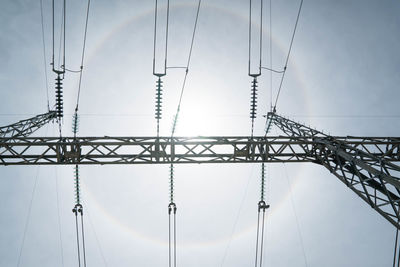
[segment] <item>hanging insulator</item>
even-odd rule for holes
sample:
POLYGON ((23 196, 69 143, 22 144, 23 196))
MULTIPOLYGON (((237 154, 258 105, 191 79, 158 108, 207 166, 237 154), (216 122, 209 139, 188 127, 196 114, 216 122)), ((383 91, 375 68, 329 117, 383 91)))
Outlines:
POLYGON ((79 117, 77 113, 74 113, 72 120, 72 131, 74 134, 75 135, 77 134, 79 127, 79 117))
POLYGON ((156 98, 155 113, 155 117, 157 120, 161 119, 162 113, 162 87, 163 87, 162 83, 163 83, 160 76, 156 82, 156 98))
POLYGON ((75 165, 74 170, 74 177, 75 195, 75 201, 77 205, 80 205, 80 199, 81 201, 80 194, 80 181, 79 170, 79 166, 77 165, 75 165))
POLYGON ((257 90, 258 84, 257 79, 258 78, 254 77, 252 82, 251 85, 251 96, 250 113, 250 118, 254 120, 256 118, 257 108, 257 90))
POLYGON ((60 75, 60 73, 57 74, 56 83, 56 88, 55 86, 56 92, 56 110, 58 119, 61 119, 63 116, 63 104, 62 79, 60 75))
POLYGON ((266 164, 262 163, 261 168, 261 201, 264 201, 265 185, 265 165, 266 164))
POLYGON ((170 203, 173 203, 174 201, 174 166, 172 163, 170 166, 170 203))

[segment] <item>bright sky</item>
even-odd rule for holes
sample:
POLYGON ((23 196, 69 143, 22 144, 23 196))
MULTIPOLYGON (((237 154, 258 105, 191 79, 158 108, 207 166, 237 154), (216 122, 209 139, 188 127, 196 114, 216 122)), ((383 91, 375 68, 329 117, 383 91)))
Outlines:
MULTIPOLYGON (((400 64, 400 1, 353 0, 349 1, 305 0, 277 111, 281 114, 334 135, 371 136, 399 136, 400 114, 398 106, 400 77, 398 71, 400 64)), ((392 262, 395 231, 394 227, 321 166, 310 164, 269 164, 267 198, 271 208, 268 213, 264 266, 391 266, 392 262)), ((80 104, 80 136, 153 136, 157 133, 154 115, 155 78, 152 74, 154 11, 154 1, 92 0, 88 30, 87 46, 80 104)), ((85 209, 85 223, 88 266, 168 266, 168 166, 142 165, 116 166, 81 166, 82 196, 85 209)), ((177 215, 178 266, 254 266, 256 233, 257 206, 260 188, 260 166, 256 164, 227 164, 223 165, 179 165, 175 166, 177 215)), ((248 0, 203 0, 188 79, 176 135, 250 135, 250 79, 247 75, 248 47, 248 0)), ((73 171, 72 166, 0 166, 0 266, 70 266, 77 266, 74 214, 73 171)), ((40 1, 5 0, 0 5, 0 125, 6 125, 47 111, 47 102, 41 26, 40 1)), ((269 1, 265 0, 266 11, 262 65, 269 66, 269 41, 272 36, 272 60, 274 69, 282 69, 296 18, 299 1, 272 1, 272 35, 269 30, 269 1)), ((171 0, 168 66, 184 66, 187 60, 197 4, 196 0, 171 0)), ((72 0, 67 5, 67 68, 79 69, 85 14, 86 2, 72 0)), ((163 115, 160 134, 169 136, 185 70, 169 69, 164 81, 163 115)), ((71 121, 77 94, 78 74, 67 73, 64 89, 65 115, 62 135, 71 136, 71 121)), ((43 0, 46 58, 50 104, 54 105, 54 74, 50 72, 51 46, 51 1, 43 0)), ((259 80, 259 105, 255 134, 263 136, 264 122, 262 116, 270 109, 270 74, 264 70, 259 80)), ((34 136, 58 136, 57 124, 50 124, 37 132, 34 136)), ((275 73, 272 81, 274 99, 278 83, 278 77, 275 73)))

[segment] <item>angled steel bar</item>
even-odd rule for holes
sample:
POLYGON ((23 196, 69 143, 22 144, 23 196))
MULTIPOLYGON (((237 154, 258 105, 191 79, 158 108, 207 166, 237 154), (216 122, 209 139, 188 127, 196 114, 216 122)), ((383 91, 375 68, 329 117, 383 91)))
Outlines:
POLYGON ((59 164, 63 165, 76 164, 100 165, 107 164, 160 164, 201 163, 245 163, 268 162, 311 162, 323 165, 373 208, 394 225, 399 228, 400 174, 400 137, 375 137, 331 136, 274 114, 268 114, 269 123, 276 125, 288 136, 271 136, 253 137, 244 136, 182 137, 68 137, 63 138, 51 137, 18 137, 0 138, 0 165, 40 165, 59 164))
POLYGON ((399 219, 400 220, 399 208, 400 196, 400 178, 399 151, 400 137, 392 137, 381 138, 373 137, 333 137, 316 130, 273 113, 268 113, 268 120, 282 130, 287 136, 299 138, 303 140, 308 140, 312 139, 313 145, 304 149, 309 157, 314 159, 314 162, 322 165, 337 177, 381 215, 396 227, 400 229, 399 219))
MULTIPOLYGON (((6 126, 0 127, 0 138, 24 137, 28 136, 40 128, 47 123, 55 119, 56 117, 56 111, 50 111, 47 113, 41 114, 31 118, 17 122, 13 124, 6 126)), ((9 140, 12 141, 14 140, 9 140)))
POLYGON ((314 146, 312 140, 302 140, 298 138, 278 137, 216 137, 159 137, 66 137, 61 139, 56 137, 36 137, 0 138, 0 165, 26 165, 49 164, 139 164, 218 163, 257 162, 310 162, 314 160, 305 153, 314 146))
MULTIPOLYGON (((154 137, 66 137, 62 138, 52 137, 26 137, 0 138, 0 165, 73 164, 151 164, 208 163, 295 162, 316 162, 321 163, 319 156, 321 149, 326 147, 322 140, 315 138, 299 136, 287 137, 283 136, 269 137, 235 137, 216 136, 212 137, 154 137)), ((369 152, 370 157, 362 156, 364 161, 368 161, 371 166, 377 164, 376 158, 385 158, 388 154, 384 147, 400 145, 400 141, 389 138, 333 137, 343 143, 349 144, 350 148, 365 147, 369 152)), ((391 162, 398 162, 400 158, 396 152, 396 156, 388 157, 386 168, 393 168, 391 162)))

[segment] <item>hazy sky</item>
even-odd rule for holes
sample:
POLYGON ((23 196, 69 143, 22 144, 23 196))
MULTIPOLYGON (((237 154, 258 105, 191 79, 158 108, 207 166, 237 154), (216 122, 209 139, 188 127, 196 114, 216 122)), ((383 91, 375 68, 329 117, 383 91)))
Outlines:
MULTIPOLYGON (((351 0, 347 1, 305 0, 284 84, 277 108, 277 112, 334 135, 371 136, 399 136, 400 56, 398 50, 400 38, 400 1, 351 0)), ((271 208, 268 214, 264 266, 306 266, 304 256, 308 266, 392 266, 395 228, 322 167, 311 164, 268 164, 268 198, 271 208)), ((92 0, 88 30, 87 49, 80 104, 80 136, 154 136, 156 132, 154 113, 155 78, 152 74, 154 1, 92 0)), ((137 266, 168 266, 168 166, 142 165, 116 166, 81 166, 88 266, 137 266)), ((218 165, 176 165, 176 187, 178 250, 178 266, 254 266, 257 210, 260 188, 260 166, 256 164, 224 164, 218 165)), ((188 79, 176 135, 250 135, 250 79, 247 75, 248 1, 203 0, 188 79)), ((17 266, 20 253, 20 266, 77 266, 74 217, 71 211, 74 203, 72 166, 1 166, 0 171, 0 266, 17 266), (29 217, 24 243, 23 235, 29 217)), ((0 126, 47 111, 47 102, 41 27, 40 1, 4 0, 0 8, 0 126)), ((263 65, 269 66, 269 41, 272 36, 273 67, 282 70, 300 1, 272 1, 272 35, 269 30, 269 11, 266 7, 263 65)), ((171 1, 171 16, 168 66, 181 66, 186 64, 197 4, 195 0, 171 1)), ((86 1, 68 1, 66 63, 69 69, 79 69, 86 1)), ((163 116, 160 135, 169 135, 184 75, 184 70, 170 69, 164 80, 163 116)), ((71 118, 76 102, 78 74, 68 73, 64 85, 65 115, 62 135, 71 135, 71 118)), ((255 135, 263 135, 264 123, 262 116, 270 109, 270 74, 264 70, 259 80, 259 106, 255 135)), ((43 0, 46 52, 50 105, 54 105, 54 74, 49 71, 51 52, 51 1, 43 0)), ((57 124, 50 124, 37 132, 36 136, 58 136, 57 124)), ((275 99, 279 75, 273 74, 273 95, 275 99)), ((275 130, 271 134, 283 134, 275 130)))

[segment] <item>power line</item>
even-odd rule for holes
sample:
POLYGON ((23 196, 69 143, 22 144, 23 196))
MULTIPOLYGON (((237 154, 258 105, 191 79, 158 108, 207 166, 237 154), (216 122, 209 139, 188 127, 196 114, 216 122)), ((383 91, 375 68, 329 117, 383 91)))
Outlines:
POLYGON ((153 75, 160 77, 165 75, 166 74, 167 64, 168 42, 169 22, 169 0, 167 0, 166 21, 165 43, 165 54, 164 67, 164 71, 160 73, 157 73, 155 67, 156 49, 157 31, 157 27, 158 1, 156 0, 155 3, 155 20, 154 24, 153 51, 153 75))
POLYGON ((254 167, 254 165, 253 165, 249 176, 247 180, 247 181, 243 195, 235 220, 231 234, 229 238, 228 244, 226 248, 222 259, 221 266, 222 267, 223 267, 224 264, 233 238, 234 233, 235 233, 238 221, 244 205, 245 200, 248 194, 248 190, 251 179, 253 175, 254 167))
POLYGON ((175 132, 176 124, 179 115, 183 94, 185 89, 189 67, 191 60, 192 53, 195 36, 198 22, 199 13, 201 5, 201 0, 199 0, 198 3, 196 14, 195 22, 193 31, 192 36, 191 42, 188 59, 187 61, 185 74, 183 82, 181 91, 178 105, 176 114, 174 119, 172 131, 171 136, 173 136, 175 132))
POLYGON ((42 1, 44 0, 40 0, 40 4, 41 22, 42 38, 42 42, 43 50, 44 68, 45 78, 46 88, 47 104, 48 110, 50 110, 49 97, 48 78, 47 74, 46 53, 45 36, 44 29, 43 10, 43 5, 42 1))
POLYGON ((34 197, 36 190, 37 187, 39 170, 40 166, 38 166, 36 170, 35 178, 34 179, 34 183, 32 191, 28 209, 28 213, 25 224, 24 229, 22 242, 20 247, 18 260, 17 265, 18 266, 20 266, 20 263, 23 249, 25 242, 27 231, 30 219, 32 206, 34 197))
POLYGON ((286 180, 288 185, 291 202, 292 207, 295 218, 297 229, 302 250, 303 257, 305 265, 307 267, 308 265, 307 259, 304 246, 303 238, 301 232, 298 218, 294 203, 293 194, 286 167, 287 166, 283 163, 286 180))
POLYGON ((91 0, 88 0, 87 10, 86 15, 85 28, 84 33, 83 44, 81 60, 80 73, 78 89, 77 101, 75 110, 77 113, 78 109, 79 103, 80 98, 81 86, 83 71, 83 65, 85 53, 86 43, 87 35, 87 31, 89 15, 90 6, 91 0))
POLYGON ((89 222, 93 231, 97 245, 101 255, 103 262, 104 266, 108 267, 102 248, 100 244, 96 230, 91 218, 88 207, 86 205, 86 211, 88 216, 89 222))
POLYGON ((272 0, 270 0, 269 13, 269 32, 270 38, 269 42, 270 54, 270 64, 269 68, 270 72, 270 107, 272 110, 272 92, 273 88, 272 77, 273 79, 272 70, 273 72, 272 64, 273 60, 272 59, 272 0))
POLYGON ((292 35, 288 52, 283 70, 282 76, 281 78, 279 87, 275 102, 273 109, 274 110, 276 110, 276 106, 280 95, 281 90, 285 76, 286 70, 287 70, 287 66, 291 52, 292 47, 294 39, 298 24, 299 18, 300 16, 303 3, 303 0, 301 0, 297 15, 296 22, 294 28, 293 34, 292 35))
POLYGON ((61 227, 60 209, 59 204, 59 198, 58 181, 58 176, 57 169, 55 166, 55 178, 56 196, 57 214, 58 223, 59 235, 60 247, 61 261, 63 267, 64 265, 63 246, 62 240, 61 227))
POLYGON ((57 73, 58 74, 62 74, 66 71, 63 71, 63 67, 65 67, 65 53, 66 45, 65 47, 66 41, 66 0, 63 1, 62 13, 61 26, 60 37, 59 58, 59 65, 60 63, 61 50, 63 53, 63 61, 61 65, 60 64, 59 69, 55 69, 55 0, 53 0, 52 3, 52 60, 51 64, 53 68, 53 72, 57 73), (61 44, 63 44, 63 49, 61 49, 61 44))
MULTIPOLYGON (((34 198, 37 187, 39 174, 40 168, 40 166, 38 166, 36 170, 35 178, 34 179, 34 183, 33 187, 29 204, 28 208, 28 212, 27 217, 25 223, 24 229, 22 242, 20 247, 17 265, 17 267, 20 266, 20 263, 23 249, 25 242, 27 231, 31 215, 31 212, 34 198)), ((45 136, 47 136, 48 128, 48 126, 47 125, 45 136)))

